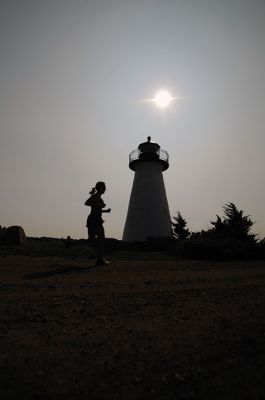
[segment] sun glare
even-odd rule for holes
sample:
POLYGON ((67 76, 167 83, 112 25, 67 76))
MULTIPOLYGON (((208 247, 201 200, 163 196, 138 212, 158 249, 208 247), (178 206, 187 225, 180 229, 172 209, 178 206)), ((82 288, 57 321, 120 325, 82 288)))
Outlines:
POLYGON ((170 104, 174 99, 168 91, 164 90, 161 90, 156 93, 154 98, 153 100, 156 105, 161 108, 165 108, 169 106, 170 104))

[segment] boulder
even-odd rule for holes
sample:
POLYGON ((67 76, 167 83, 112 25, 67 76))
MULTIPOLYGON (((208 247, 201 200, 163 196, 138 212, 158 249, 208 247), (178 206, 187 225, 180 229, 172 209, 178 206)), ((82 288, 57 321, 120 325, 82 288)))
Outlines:
POLYGON ((1 229, 0 242, 1 244, 14 245, 23 245, 25 244, 27 239, 24 231, 22 227, 20 226, 13 226, 3 229, 1 229))

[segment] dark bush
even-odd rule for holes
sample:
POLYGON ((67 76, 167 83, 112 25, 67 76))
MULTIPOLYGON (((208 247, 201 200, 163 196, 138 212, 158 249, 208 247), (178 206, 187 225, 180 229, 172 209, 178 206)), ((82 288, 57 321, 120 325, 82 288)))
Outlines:
POLYGON ((187 258, 220 260, 237 259, 256 258, 262 256, 262 250, 259 250, 257 244, 250 242, 237 240, 233 237, 228 235, 220 237, 217 236, 208 231, 203 231, 192 235, 189 239, 182 241, 176 243, 174 251, 174 254, 187 258))

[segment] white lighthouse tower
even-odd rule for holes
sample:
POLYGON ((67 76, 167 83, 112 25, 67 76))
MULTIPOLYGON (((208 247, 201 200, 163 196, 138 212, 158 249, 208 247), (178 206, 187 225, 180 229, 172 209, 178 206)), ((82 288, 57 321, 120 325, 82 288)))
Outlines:
POLYGON ((129 203, 126 221, 123 234, 123 241, 143 241, 150 237, 166 237, 170 236, 171 230, 171 221, 168 204, 162 172, 169 168, 168 157, 168 153, 160 148, 159 144, 152 142, 149 135, 147 142, 141 143, 138 148, 130 153, 129 158, 129 168, 135 172, 134 180, 129 203))

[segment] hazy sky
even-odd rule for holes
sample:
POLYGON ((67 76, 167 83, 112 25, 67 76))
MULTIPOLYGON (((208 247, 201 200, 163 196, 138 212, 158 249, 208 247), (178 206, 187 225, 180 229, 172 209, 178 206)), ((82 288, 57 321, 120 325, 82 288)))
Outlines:
POLYGON ((89 208, 83 205, 88 193, 98 180, 104 180, 108 187, 103 199, 113 212, 105 217, 106 236, 121 238, 125 221, 134 173, 128 167, 128 154, 150 135, 169 153, 170 167, 164 174, 171 216, 180 210, 192 230, 207 229, 217 213, 222 214, 222 205, 230 200, 256 220, 254 232, 265 236, 265 187, 264 183, 265 115, 265 0, 65 0, 0 0, 0 222, 1 226, 23 225, 27 236, 86 237, 85 223, 89 208), (175 102, 163 113, 152 104, 140 101, 152 97, 161 87, 184 99, 175 102))

